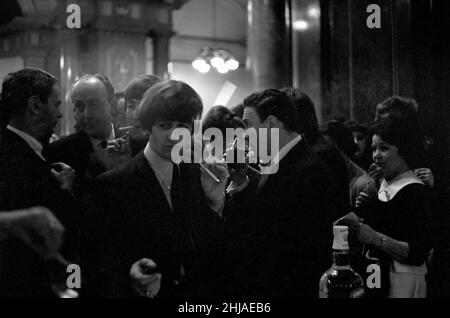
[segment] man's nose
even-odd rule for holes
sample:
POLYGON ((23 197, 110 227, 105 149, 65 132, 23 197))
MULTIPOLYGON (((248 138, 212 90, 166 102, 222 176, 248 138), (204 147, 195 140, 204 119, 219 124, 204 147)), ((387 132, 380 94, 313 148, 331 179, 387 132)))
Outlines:
POLYGON ((381 156, 379 151, 377 150, 375 151, 374 151, 372 156, 373 160, 379 160, 381 156))
POLYGON ((89 110, 91 109, 86 108, 82 113, 82 116, 83 114, 85 118, 90 118, 94 117, 93 111, 89 110))

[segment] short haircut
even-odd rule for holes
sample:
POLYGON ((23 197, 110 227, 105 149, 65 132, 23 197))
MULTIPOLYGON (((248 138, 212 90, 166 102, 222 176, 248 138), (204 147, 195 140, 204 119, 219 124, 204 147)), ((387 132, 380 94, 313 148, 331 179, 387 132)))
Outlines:
POLYGON ((45 104, 53 91, 53 87, 57 80, 54 76, 40 69, 32 68, 24 68, 24 69, 8 74, 5 78, 2 85, 2 97, 0 107, 1 122, 3 127, 7 124, 11 116, 14 115, 23 114, 27 107, 29 98, 36 95, 45 104))
POLYGON ((124 94, 125 100, 136 99, 141 100, 145 92, 151 87, 157 83, 161 82, 163 80, 157 76, 153 75, 141 75, 131 80, 125 87, 124 94))
POLYGON ((115 90, 111 82, 108 77, 102 74, 85 74, 76 81, 73 85, 74 86, 81 81, 91 78, 95 78, 99 80, 104 86, 107 94, 107 97, 108 101, 109 101, 115 98, 115 90))
POLYGON ((223 136, 226 136, 226 129, 229 128, 235 129, 240 128, 245 128, 245 123, 239 118, 237 114, 233 113, 231 110, 226 107, 222 106, 215 106, 209 110, 205 116, 202 123, 202 129, 204 133, 208 128, 216 128, 220 130, 223 136))
POLYGON ((325 135, 329 136, 340 150, 346 154, 349 157, 353 156, 358 150, 358 146, 354 142, 353 138, 352 131, 348 128, 342 123, 336 120, 332 120, 327 122, 322 132, 325 135))
POLYGON ((246 97, 243 102, 244 108, 250 107, 255 109, 262 121, 266 120, 268 116, 272 115, 279 119, 284 124, 284 128, 288 131, 298 131, 297 126, 297 113, 287 94, 277 89, 266 89, 266 90, 254 93, 246 97))
POLYGON ((393 96, 388 98, 381 103, 379 103, 385 107, 385 111, 395 116, 396 115, 394 111, 398 111, 400 117, 410 120, 414 122, 418 122, 418 103, 412 98, 403 97, 397 96, 393 96))
POLYGON ((417 157, 418 151, 420 147, 419 145, 419 141, 416 134, 414 133, 416 128, 414 124, 404 118, 389 117, 373 125, 370 130, 370 136, 377 135, 384 141, 397 147, 401 156, 407 163, 409 166, 417 157))
POLYGON ((319 126, 318 121, 316 115, 314 104, 311 98, 306 94, 294 88, 290 87, 288 87, 281 89, 290 97, 291 101, 296 109, 298 117, 297 118, 298 122, 297 123, 298 132, 307 136, 311 136, 319 132, 319 126))
POLYGON ((182 81, 168 80, 156 84, 147 90, 136 112, 136 116, 142 127, 150 131, 154 124, 160 121, 176 121, 186 123, 190 123, 201 116, 203 110, 203 106, 201 98, 193 88, 182 81))

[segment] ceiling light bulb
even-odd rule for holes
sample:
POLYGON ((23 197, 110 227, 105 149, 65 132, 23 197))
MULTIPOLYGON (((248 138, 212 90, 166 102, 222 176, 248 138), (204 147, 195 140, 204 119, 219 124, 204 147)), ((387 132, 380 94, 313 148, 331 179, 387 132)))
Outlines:
POLYGON ((206 61, 205 60, 201 58, 198 58, 192 62, 192 65, 194 69, 199 70, 203 67, 205 66, 203 65, 207 65, 206 61))
POLYGON ((239 63, 236 59, 232 58, 230 59, 226 62, 226 65, 228 69, 233 71, 238 69, 239 67, 239 63))
POLYGON ((205 74, 209 72, 211 68, 211 66, 209 64, 205 63, 197 70, 201 73, 205 74))
POLYGON ((217 68, 219 68, 219 67, 224 65, 225 62, 223 58, 219 56, 216 56, 212 58, 210 64, 211 62, 211 65, 217 68))
POLYGON ((228 73, 229 69, 226 64, 224 64, 220 65, 218 68, 217 66, 217 71, 222 74, 224 74, 228 73))
POLYGON ((303 20, 298 20, 293 23, 294 30, 295 29, 299 31, 304 31, 308 29, 309 27, 309 23, 307 21, 303 20))

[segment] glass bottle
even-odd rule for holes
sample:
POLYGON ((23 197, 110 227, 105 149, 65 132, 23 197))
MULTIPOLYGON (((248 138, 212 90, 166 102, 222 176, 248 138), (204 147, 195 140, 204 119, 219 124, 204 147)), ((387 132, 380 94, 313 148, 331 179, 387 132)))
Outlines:
POLYGON ((333 261, 332 267, 323 274, 319 283, 319 298, 360 298, 364 297, 364 285, 361 276, 350 267, 350 251, 348 241, 348 226, 333 226, 333 232, 334 236, 332 257, 333 261))

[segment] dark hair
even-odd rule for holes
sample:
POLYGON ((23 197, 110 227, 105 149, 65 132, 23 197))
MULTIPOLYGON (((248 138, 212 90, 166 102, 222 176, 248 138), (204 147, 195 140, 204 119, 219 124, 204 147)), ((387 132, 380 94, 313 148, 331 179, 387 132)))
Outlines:
POLYGON ((76 81, 73 85, 74 86, 81 81, 84 80, 91 78, 95 78, 99 80, 104 85, 107 95, 107 97, 108 101, 109 101, 115 97, 115 90, 111 82, 107 76, 102 74, 85 74, 76 81))
POLYGON ((298 132, 307 136, 311 136, 315 134, 319 131, 319 126, 318 121, 316 116, 314 104, 311 98, 306 94, 294 88, 290 87, 286 87, 281 90, 288 95, 297 111, 298 119, 297 127, 298 132))
POLYGON ((344 125, 352 132, 357 132, 361 133, 365 136, 367 136, 368 132, 368 127, 353 120, 348 120, 344 122, 344 125))
POLYGON ((223 106, 215 106, 209 110, 205 116, 202 123, 202 131, 205 132, 209 128, 216 128, 220 130, 223 136, 226 136, 226 128, 234 128, 232 129, 240 128, 245 128, 244 122, 234 113, 229 109, 223 106))
POLYGON ((239 104, 231 108, 231 111, 236 114, 236 116, 240 118, 241 120, 243 117, 244 107, 242 103, 239 104))
POLYGON ((244 108, 250 107, 255 109, 262 121, 266 120, 268 116, 272 115, 279 119, 283 123, 286 130, 291 131, 298 131, 297 126, 297 113, 287 94, 277 89, 266 89, 266 90, 254 93, 246 97, 243 102, 244 108))
POLYGON ((327 122, 322 132, 325 135, 329 136, 340 150, 342 151, 349 157, 353 156, 358 150, 358 146, 354 143, 353 136, 351 130, 342 123, 336 120, 332 120, 327 122))
POLYGON ((161 82, 163 80, 157 76, 153 75, 141 75, 131 80, 126 86, 124 92, 124 96, 126 100, 133 99, 141 99, 146 91, 151 87, 157 83, 161 82))
POLYGON ((2 98, 0 104, 0 111, 1 127, 5 127, 12 115, 23 114, 28 104, 29 97, 38 96, 42 102, 46 103, 52 92, 53 87, 57 80, 54 76, 40 69, 32 68, 24 68, 24 69, 11 73, 10 73, 4 78, 2 86, 2 98))
POLYGON ((380 105, 384 106, 384 112, 388 112, 392 116, 404 118, 413 122, 418 123, 418 103, 412 98, 403 97, 397 96, 392 96, 383 101, 380 105), (398 111, 398 115, 396 112, 394 111, 398 111))
POLYGON ((185 123, 189 123, 201 116, 203 109, 202 101, 200 97, 193 88, 184 82, 172 80, 167 80, 156 84, 147 90, 137 110, 136 116, 141 125, 145 129, 151 129, 154 124, 159 121, 176 121, 185 123))
POLYGON ((399 152, 399 153, 409 166, 413 163, 417 156, 419 140, 414 132, 416 128, 413 123, 404 118, 388 117, 387 118, 378 123, 374 124, 369 131, 370 136, 377 135, 384 141, 397 147, 399 152))

